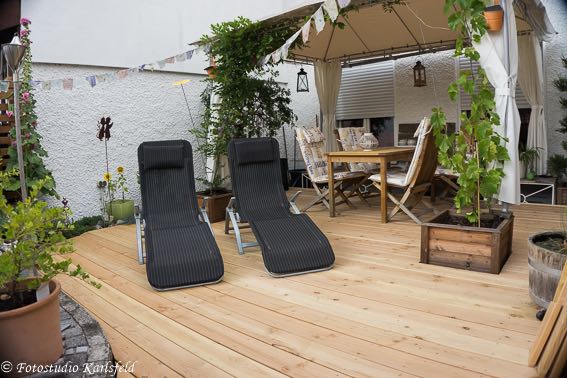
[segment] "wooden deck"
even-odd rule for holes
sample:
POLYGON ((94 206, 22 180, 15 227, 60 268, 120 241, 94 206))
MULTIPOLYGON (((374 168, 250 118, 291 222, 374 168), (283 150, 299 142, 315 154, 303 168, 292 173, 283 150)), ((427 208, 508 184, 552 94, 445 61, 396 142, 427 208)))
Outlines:
POLYGON ((135 375, 140 377, 217 376, 292 376, 315 377, 342 376, 371 376, 470 377, 474 376, 531 377, 536 372, 527 366, 528 351, 540 323, 534 317, 536 309, 529 300, 526 243, 528 235, 539 230, 559 228, 561 207, 526 205, 515 207, 514 252, 499 276, 419 264, 420 229, 403 214, 396 217, 394 222, 383 225, 378 222, 379 210, 376 197, 372 209, 356 201, 359 209, 337 208, 342 214, 332 220, 322 206, 308 213, 328 236, 336 254, 336 265, 331 271, 278 279, 266 275, 258 248, 251 249, 243 256, 238 256, 233 236, 223 235, 221 222, 214 225, 215 236, 223 255, 226 271, 223 282, 215 285, 165 292, 152 291, 147 282, 144 266, 137 264, 134 226, 121 226, 90 232, 75 239, 76 252, 72 258, 104 284, 100 291, 74 279, 62 277, 64 291, 82 304, 101 322, 117 359, 123 362, 136 361, 135 375))

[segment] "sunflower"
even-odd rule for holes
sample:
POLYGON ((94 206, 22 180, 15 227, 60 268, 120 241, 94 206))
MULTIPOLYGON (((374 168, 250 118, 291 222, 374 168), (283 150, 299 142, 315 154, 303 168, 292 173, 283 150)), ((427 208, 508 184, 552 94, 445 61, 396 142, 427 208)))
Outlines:
POLYGON ((117 173, 119 174, 123 174, 124 172, 124 167, 122 166, 118 166, 117 169, 117 173))
POLYGON ((108 182, 110 181, 112 177, 110 173, 108 172, 106 172, 103 177, 104 181, 108 182))

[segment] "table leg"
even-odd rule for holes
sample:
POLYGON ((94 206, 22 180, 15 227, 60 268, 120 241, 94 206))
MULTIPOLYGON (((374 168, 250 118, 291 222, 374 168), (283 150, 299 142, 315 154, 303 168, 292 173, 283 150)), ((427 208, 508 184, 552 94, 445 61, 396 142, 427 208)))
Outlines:
POLYGON ((380 195, 381 201, 381 219, 382 223, 387 223, 387 168, 388 164, 387 159, 381 157, 380 162, 381 186, 381 191, 380 195))
POLYGON ((327 158, 328 177, 329 195, 329 205, 330 217, 335 217, 335 194, 334 185, 335 187, 334 172, 333 163, 331 158, 329 155, 327 158))

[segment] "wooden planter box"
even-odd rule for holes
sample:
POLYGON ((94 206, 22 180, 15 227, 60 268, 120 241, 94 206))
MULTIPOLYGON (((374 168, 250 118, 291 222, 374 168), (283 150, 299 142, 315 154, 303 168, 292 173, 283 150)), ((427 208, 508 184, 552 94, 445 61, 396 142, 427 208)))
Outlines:
POLYGON ((501 271, 511 252, 513 232, 513 214, 509 213, 495 214, 503 219, 496 228, 473 227, 449 224, 444 223, 448 217, 462 217, 446 210, 427 223, 423 223, 421 227, 421 255, 420 262, 423 263, 497 274, 501 271))
POLYGON ((232 196, 232 192, 226 192, 228 193, 217 194, 210 196, 199 193, 197 195, 199 206, 202 206, 203 197, 208 197, 206 208, 209 219, 211 223, 213 223, 225 220, 226 208, 232 196))

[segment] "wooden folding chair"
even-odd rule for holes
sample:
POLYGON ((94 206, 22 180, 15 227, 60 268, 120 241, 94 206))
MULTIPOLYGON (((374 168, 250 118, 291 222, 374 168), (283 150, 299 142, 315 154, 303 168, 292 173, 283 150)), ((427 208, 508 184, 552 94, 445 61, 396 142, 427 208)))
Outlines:
MULTIPOLYGON (((431 184, 437 165, 437 150, 428 118, 424 118, 421 124, 415 152, 408 169, 407 173, 399 172, 388 173, 387 182, 389 188, 398 188, 403 190, 403 194, 399 199, 390 192, 381 194, 386 195, 395 205, 388 217, 388 221, 401 210, 417 223, 421 224, 419 218, 411 211, 417 204, 422 203, 428 208, 433 210, 433 207, 428 199, 424 197, 431 184)), ((369 177, 374 186, 380 190, 380 184, 381 176, 378 174, 369 177)))
MULTIPOLYGON (((314 205, 322 203, 329 209, 328 197, 330 190, 328 183, 327 161, 324 157, 323 149, 325 140, 324 136, 320 130, 316 128, 304 128, 298 127, 296 130, 296 136, 306 167, 307 172, 311 182, 318 196, 302 208, 301 211, 305 211, 314 205)), ((361 196, 359 189, 369 175, 363 172, 357 172, 348 171, 334 173, 335 184, 333 189, 338 197, 343 199, 336 204, 346 203, 350 208, 356 208, 348 198, 357 195, 361 196), (349 191, 345 193, 347 187, 349 191)))

